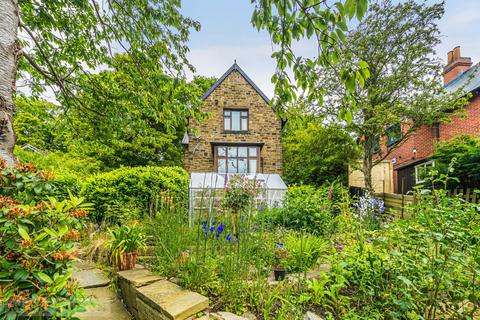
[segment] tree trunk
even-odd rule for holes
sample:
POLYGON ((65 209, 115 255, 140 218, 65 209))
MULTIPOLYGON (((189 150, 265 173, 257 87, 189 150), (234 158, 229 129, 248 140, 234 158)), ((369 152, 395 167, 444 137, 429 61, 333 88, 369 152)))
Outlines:
POLYGON ((16 72, 17 66, 18 54, 17 37, 19 21, 18 10, 18 0, 0 0, 0 10, 1 14, 0 23, 0 158, 6 161, 7 165, 12 165, 16 162, 13 152, 16 139, 13 127, 13 116, 15 109, 13 101, 13 95, 15 91, 16 72))
POLYGON ((374 193, 372 178, 373 156, 373 140, 369 137, 365 137, 364 152, 363 161, 363 165, 362 170, 364 175, 365 187, 370 193, 374 193))

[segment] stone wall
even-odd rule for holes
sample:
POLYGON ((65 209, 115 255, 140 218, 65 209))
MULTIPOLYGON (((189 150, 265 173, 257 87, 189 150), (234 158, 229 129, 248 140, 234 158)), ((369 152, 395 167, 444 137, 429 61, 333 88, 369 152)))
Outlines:
POLYGON ((261 148, 259 171, 265 173, 282 173, 281 123, 271 108, 257 92, 238 71, 234 69, 224 80, 204 101, 203 110, 209 114, 208 118, 200 124, 193 121, 189 123, 189 127, 198 131, 197 139, 194 134, 190 134, 190 141, 185 150, 184 159, 185 169, 189 172, 215 172, 214 155, 212 142, 241 143, 263 144, 261 148), (236 109, 249 109, 249 130, 245 133, 225 133, 223 125, 223 108, 236 109))

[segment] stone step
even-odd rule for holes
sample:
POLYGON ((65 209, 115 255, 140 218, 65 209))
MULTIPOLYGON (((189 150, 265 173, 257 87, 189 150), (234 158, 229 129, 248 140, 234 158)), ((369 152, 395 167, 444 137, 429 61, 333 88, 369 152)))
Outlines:
POLYGON ((194 292, 184 289, 177 285, 167 280, 160 280, 151 284, 137 288, 137 297, 138 319, 143 320, 157 319, 174 320, 182 320, 194 316, 198 313, 208 308, 209 304, 208 298, 194 292))
POLYGON ((107 287, 110 283, 110 279, 105 276, 102 270, 98 269, 88 269, 84 270, 78 270, 74 271, 73 276, 79 283, 81 288, 87 289, 90 288, 107 287))
POLYGON ((78 313, 74 315, 81 320, 95 320, 99 319, 106 320, 128 320, 132 319, 131 315, 126 311, 123 305, 117 298, 113 291, 106 287, 100 287, 96 288, 85 289, 86 296, 94 301, 94 306, 88 307, 86 312, 78 313))

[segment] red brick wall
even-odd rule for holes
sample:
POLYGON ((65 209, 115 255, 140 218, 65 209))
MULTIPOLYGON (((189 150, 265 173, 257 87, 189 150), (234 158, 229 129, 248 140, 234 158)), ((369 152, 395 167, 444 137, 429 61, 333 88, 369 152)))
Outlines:
MULTIPOLYGON (((396 158, 393 175, 394 183, 394 192, 398 193, 397 173, 396 169, 429 157, 433 154, 435 145, 437 141, 436 136, 436 132, 434 128, 430 126, 423 126, 418 129, 410 138, 405 141, 387 157, 387 161, 396 158), (414 147, 416 150, 416 156, 413 152, 414 147)), ((458 135, 465 134, 480 136, 480 96, 476 95, 465 108, 463 112, 463 116, 453 116, 450 122, 440 124, 440 141, 447 141, 458 135)), ((408 129, 405 124, 401 131, 405 132, 408 129)), ((386 149, 383 141, 382 143, 383 153, 386 149)))
POLYGON ((440 126, 440 140, 445 141, 449 140, 454 137, 463 134, 480 135, 480 96, 476 95, 471 101, 467 107, 465 108, 463 113, 464 117, 457 116, 453 116, 451 122, 447 123, 442 123, 440 126))

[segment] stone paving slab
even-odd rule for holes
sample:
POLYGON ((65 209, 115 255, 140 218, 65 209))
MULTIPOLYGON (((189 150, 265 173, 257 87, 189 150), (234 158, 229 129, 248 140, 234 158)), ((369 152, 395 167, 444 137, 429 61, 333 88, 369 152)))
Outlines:
POLYGON ((121 271, 117 273, 119 277, 120 278, 125 280, 129 282, 135 286, 136 287, 147 285, 160 280, 164 280, 164 278, 155 275, 146 269, 138 269, 136 268, 132 270, 121 271))
POLYGON ((103 271, 99 269, 89 269, 87 270, 81 270, 74 272, 73 277, 80 283, 80 287, 85 289, 90 288, 94 288, 103 287, 109 285, 110 281, 103 273, 103 271))
POLYGON ((86 312, 76 314, 77 317, 82 320, 95 320, 99 319, 106 320, 129 320, 133 318, 130 315, 125 309, 122 303, 118 300, 113 291, 106 287, 101 287, 97 288, 91 288, 85 290, 86 296, 95 301, 95 306, 88 308, 86 312))
POLYGON ((154 309, 160 313, 155 317, 177 320, 175 319, 186 319, 208 308, 209 303, 208 298, 194 292, 184 289, 169 281, 165 280, 161 280, 137 289, 138 294, 137 299, 138 311, 141 316, 143 314, 148 315, 154 314, 154 309))

